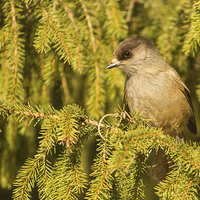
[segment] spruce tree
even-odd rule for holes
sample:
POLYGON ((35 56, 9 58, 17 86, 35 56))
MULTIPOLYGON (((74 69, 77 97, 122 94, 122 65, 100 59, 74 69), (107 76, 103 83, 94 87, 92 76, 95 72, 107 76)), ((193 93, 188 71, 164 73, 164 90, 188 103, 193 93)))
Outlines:
POLYGON ((200 161, 199 156, 200 148, 198 144, 199 137, 192 137, 186 134, 187 142, 179 143, 169 136, 163 135, 162 130, 154 127, 138 113, 131 116, 122 106, 122 99, 125 76, 121 70, 112 69, 107 71, 105 67, 111 62, 113 51, 122 40, 135 35, 150 37, 155 43, 166 62, 176 69, 192 91, 194 104, 196 111, 197 125, 199 118, 199 105, 195 98, 200 100, 199 66, 200 60, 199 46, 200 42, 200 1, 180 0, 145 0, 125 0, 121 1, 115 0, 73 0, 44 0, 1 0, 0 5, 0 78, 1 82, 0 93, 0 132, 0 188, 12 190, 12 199, 34 199, 33 194, 36 189, 39 199, 135 199, 152 198, 146 193, 147 183, 152 171, 151 160, 154 152, 161 148, 173 160, 174 164, 166 179, 155 186, 155 193, 161 199, 200 199, 200 161), (94 136, 97 142, 97 148, 92 150, 97 152, 89 176, 84 168, 84 162, 82 158, 86 142, 94 136))

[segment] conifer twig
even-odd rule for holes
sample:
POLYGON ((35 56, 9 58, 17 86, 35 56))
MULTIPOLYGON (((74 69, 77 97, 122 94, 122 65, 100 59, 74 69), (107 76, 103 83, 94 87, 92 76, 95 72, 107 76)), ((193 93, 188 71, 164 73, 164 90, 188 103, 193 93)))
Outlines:
POLYGON ((105 118, 109 116, 117 117, 120 115, 116 114, 107 114, 103 116, 100 120, 98 126, 98 132, 101 138, 106 141, 107 139, 104 138, 101 133, 100 129, 102 122, 104 119, 105 118))

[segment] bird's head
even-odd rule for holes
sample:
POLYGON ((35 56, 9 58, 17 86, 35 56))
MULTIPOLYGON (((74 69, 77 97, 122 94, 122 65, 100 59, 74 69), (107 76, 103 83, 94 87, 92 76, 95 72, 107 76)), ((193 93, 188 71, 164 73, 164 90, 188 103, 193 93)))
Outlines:
POLYGON ((105 68, 108 69, 115 67, 118 67, 122 69, 127 75, 132 75, 137 72, 147 72, 151 71, 151 66, 155 66, 153 68, 157 69, 161 66, 166 64, 165 62, 159 53, 157 49, 152 40, 149 39, 144 37, 137 36, 135 37, 128 38, 121 42, 115 50, 113 56, 112 63, 105 68))

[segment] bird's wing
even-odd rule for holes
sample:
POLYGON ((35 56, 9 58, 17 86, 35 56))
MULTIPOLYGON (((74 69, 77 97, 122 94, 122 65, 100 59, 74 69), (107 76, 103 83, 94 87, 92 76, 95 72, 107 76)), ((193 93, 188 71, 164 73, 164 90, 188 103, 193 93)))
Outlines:
POLYGON ((123 104, 128 105, 128 101, 127 92, 128 91, 124 90, 123 99, 123 104))
POLYGON ((177 81, 177 84, 179 88, 179 90, 183 93, 187 100, 190 106, 192 111, 190 117, 188 121, 187 126, 190 132, 194 134, 197 134, 197 129, 196 122, 195 118, 193 105, 191 100, 190 93, 189 89, 188 89, 183 81, 179 76, 180 75, 176 76, 177 77, 173 79, 176 83, 177 81))

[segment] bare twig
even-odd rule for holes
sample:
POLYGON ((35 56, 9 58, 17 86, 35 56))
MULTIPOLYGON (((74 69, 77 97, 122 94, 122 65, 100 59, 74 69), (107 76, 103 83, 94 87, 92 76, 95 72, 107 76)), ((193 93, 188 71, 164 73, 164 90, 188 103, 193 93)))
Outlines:
POLYGON ((129 5, 126 19, 126 23, 129 23, 131 19, 133 8, 135 3, 144 3, 144 1, 140 0, 131 0, 129 5))
POLYGON ((102 135, 100 131, 100 129, 102 122, 104 119, 105 118, 109 116, 118 117, 120 116, 117 114, 107 114, 103 116, 100 120, 98 126, 98 132, 101 138, 106 141, 108 139, 105 139, 102 135))
MULTIPOLYGON (((84 123, 85 123, 98 127, 99 123, 95 121, 88 119, 84 119, 84 123)), ((100 127, 103 128, 109 128, 111 127, 105 124, 101 124, 100 127)))
POLYGON ((135 3, 135 0, 131 0, 129 6, 126 19, 126 23, 129 23, 131 19, 132 13, 133 8, 135 3))

